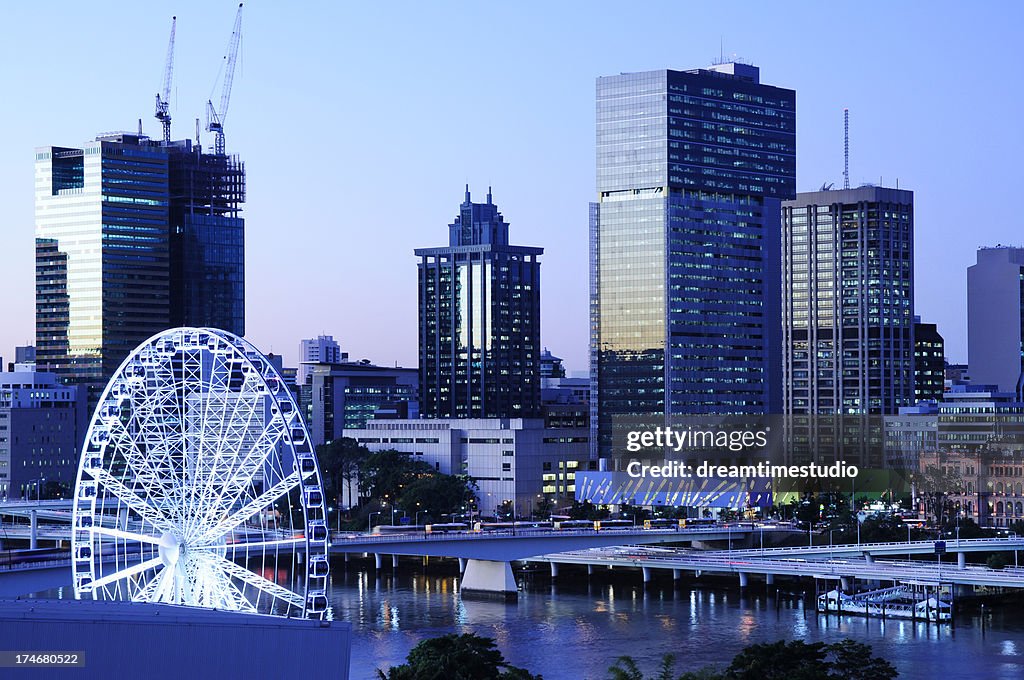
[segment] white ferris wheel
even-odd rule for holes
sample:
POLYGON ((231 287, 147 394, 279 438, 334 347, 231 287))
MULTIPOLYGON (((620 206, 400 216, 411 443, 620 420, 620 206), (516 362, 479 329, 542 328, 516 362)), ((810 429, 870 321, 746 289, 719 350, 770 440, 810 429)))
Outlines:
POLYGON ((155 335, 133 351, 110 380, 99 401, 87 433, 75 489, 72 541, 73 582, 76 598, 168 603, 288 616, 329 617, 326 594, 329 538, 319 471, 307 431, 291 392, 270 362, 247 341, 224 331, 205 328, 177 328, 155 335))

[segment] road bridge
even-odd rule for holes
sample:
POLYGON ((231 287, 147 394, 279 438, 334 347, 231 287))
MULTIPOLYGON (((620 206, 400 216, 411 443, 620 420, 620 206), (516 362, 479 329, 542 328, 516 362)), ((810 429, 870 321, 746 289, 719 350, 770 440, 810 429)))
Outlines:
POLYGON ((547 529, 507 530, 490 532, 412 533, 385 535, 353 534, 336 536, 329 551, 336 554, 368 553, 374 555, 377 568, 381 568, 383 555, 391 554, 394 565, 399 555, 450 557, 458 558, 464 574, 461 591, 469 595, 515 599, 518 592, 510 562, 545 554, 612 546, 738 540, 760 531, 782 535, 794 531, 788 528, 756 528, 750 525, 704 527, 688 529, 652 529, 632 528, 551 530, 547 529))
MULTIPOLYGON (((728 553, 736 557, 745 556, 768 557, 804 557, 812 559, 820 559, 824 557, 842 557, 855 556, 864 557, 869 560, 876 556, 910 555, 919 554, 934 554, 935 540, 920 541, 824 545, 732 550, 728 553)), ((1024 550, 1024 537, 1016 536, 970 539, 942 539, 947 553, 963 554, 969 552, 1013 551, 1024 550)))
POLYGON ((680 578, 683 572, 734 574, 738 576, 741 587, 747 586, 749 574, 764 575, 770 584, 777 575, 795 576, 840 581, 845 591, 850 589, 852 579, 888 581, 936 586, 943 584, 1024 588, 1024 569, 1016 568, 996 570, 974 565, 969 566, 961 562, 956 565, 925 561, 870 561, 862 559, 843 559, 809 560, 780 557, 764 557, 734 553, 690 551, 685 552, 638 548, 577 551, 526 558, 526 562, 550 564, 552 576, 558 576, 558 564, 577 564, 592 567, 633 567, 641 569, 645 583, 651 581, 655 570, 671 570, 675 578, 680 578))

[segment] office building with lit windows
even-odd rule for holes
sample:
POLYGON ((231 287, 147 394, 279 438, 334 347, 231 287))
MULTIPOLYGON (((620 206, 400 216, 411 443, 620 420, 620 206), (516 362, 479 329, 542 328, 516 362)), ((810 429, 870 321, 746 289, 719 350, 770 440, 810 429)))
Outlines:
POLYGON ((795 197, 796 92, 762 83, 758 67, 734 62, 686 71, 662 70, 602 77, 597 79, 597 200, 590 208, 592 425, 591 445, 602 458, 612 452, 612 422, 621 417, 661 418, 710 414, 756 415, 781 412, 780 201, 795 197))
POLYGON ((417 249, 419 296, 419 329, 420 413, 426 418, 518 418, 539 416, 541 411, 540 378, 540 248, 509 245, 509 226, 493 202, 489 189, 485 203, 472 203, 468 186, 459 214, 449 226, 449 246, 417 249))
POLYGON ((189 140, 162 142, 139 135, 118 133, 100 136, 80 148, 46 147, 36 149, 35 168, 36 285, 36 360, 40 370, 56 372, 64 382, 102 385, 132 349, 150 336, 171 326, 211 326, 244 335, 244 222, 239 215, 244 197, 244 168, 234 155, 206 154, 189 140))
POLYGON ((915 403, 913 273, 913 192, 865 185, 861 188, 800 193, 795 200, 783 202, 783 251, 784 407, 787 414, 835 415, 844 414, 889 415, 915 403))
POLYGON ((914 330, 914 366, 915 402, 928 401, 937 401, 943 399, 945 378, 945 361, 944 338, 938 331, 936 324, 922 323, 919 317, 915 317, 914 330))

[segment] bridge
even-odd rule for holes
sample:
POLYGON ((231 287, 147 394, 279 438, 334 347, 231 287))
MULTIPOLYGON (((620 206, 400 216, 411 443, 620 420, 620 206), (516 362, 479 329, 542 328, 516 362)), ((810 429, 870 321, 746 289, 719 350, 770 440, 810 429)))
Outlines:
MULTIPOLYGON (((731 554, 735 556, 778 557, 802 557, 819 558, 823 556, 861 556, 869 561, 876 556, 934 554, 935 540, 920 540, 907 542, 887 542, 786 547, 732 550, 731 554)), ((960 555, 969 552, 1013 551, 1024 550, 1024 537, 1016 536, 1009 537, 966 539, 943 539, 946 552, 960 555)))
POLYGON ((473 596, 496 597, 509 600, 517 598, 518 591, 510 562, 547 554, 613 546, 733 540, 764 530, 779 534, 793 532, 788 528, 758 528, 747 525, 705 527, 686 529, 644 529, 640 528, 578 529, 553 530, 548 529, 509 530, 490 532, 412 533, 385 535, 352 534, 337 536, 329 549, 334 554, 374 553, 377 569, 381 567, 383 554, 391 554, 394 565, 398 555, 450 557, 459 558, 460 568, 464 571, 461 592, 473 596))
MULTIPOLYGON (((957 564, 925 561, 878 561, 871 559, 813 559, 787 558, 777 550, 772 554, 760 555, 760 551, 693 551, 635 548, 583 550, 526 558, 527 562, 549 564, 552 576, 557 577, 559 564, 587 565, 589 574, 596 567, 634 567, 642 570, 644 582, 651 581, 656 570, 670 570, 677 580, 684 571, 738 575, 740 587, 747 587, 750 574, 763 575, 770 585, 780 575, 839 581, 844 590, 850 591, 853 579, 911 583, 938 587, 943 584, 973 586, 1024 588, 1024 569, 1017 567, 997 570, 986 567, 966 564, 963 551, 959 553, 957 564)), ((976 539, 988 542, 987 551, 1008 549, 993 543, 994 539, 976 539)))

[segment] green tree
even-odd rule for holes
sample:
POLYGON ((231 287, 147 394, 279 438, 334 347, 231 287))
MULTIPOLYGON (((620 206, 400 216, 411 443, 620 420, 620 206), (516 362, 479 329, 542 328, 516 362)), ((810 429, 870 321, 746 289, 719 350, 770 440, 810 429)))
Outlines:
POLYGON ((830 677, 830 667, 826 659, 827 652, 824 643, 807 643, 798 640, 789 642, 783 641, 750 645, 734 657, 731 663, 726 669, 724 675, 731 680, 822 680, 830 677))
POLYGON ((414 518, 418 512, 434 521, 439 521, 446 515, 458 512, 464 507, 473 505, 477 500, 477 484, 472 478, 464 475, 458 476, 437 473, 416 478, 399 495, 398 505, 405 513, 414 518))
POLYGON ((325 496, 339 506, 344 493, 347 489, 350 506, 357 505, 355 488, 360 466, 370 455, 369 450, 351 438, 346 437, 320 445, 317 449, 318 462, 324 485, 325 496))
POLYGON ((898 676, 898 672, 887 660, 874 656, 871 646, 846 639, 836 643, 831 644, 827 648, 830 657, 831 673, 828 677, 838 680, 892 680, 898 676))
POLYGON ((391 449, 371 453, 359 466, 359 489, 361 494, 374 500, 396 500, 412 482, 421 477, 435 474, 434 469, 425 462, 413 460, 410 454, 391 449))
POLYGON ((599 507, 594 505, 589 501, 579 502, 574 500, 571 508, 568 513, 570 518, 574 520, 599 520, 608 518, 611 512, 604 506, 599 507))
POLYGON ((541 675, 534 675, 524 669, 511 666, 496 647, 493 640, 470 633, 461 635, 451 634, 421 641, 409 652, 405 664, 390 667, 387 672, 377 669, 379 680, 542 680, 541 675))
MULTIPOLYGON (((676 680, 893 680, 899 674, 888 661, 874 656, 870 646, 847 639, 830 645, 820 642, 809 644, 799 640, 757 644, 747 647, 734 657, 730 665, 723 670, 707 667, 676 676, 676 680)), ((619 657, 609 669, 610 680, 645 680, 645 676, 632 658, 619 657)), ((647 680, 673 680, 674 655, 665 655, 656 675, 649 676, 647 680)))

